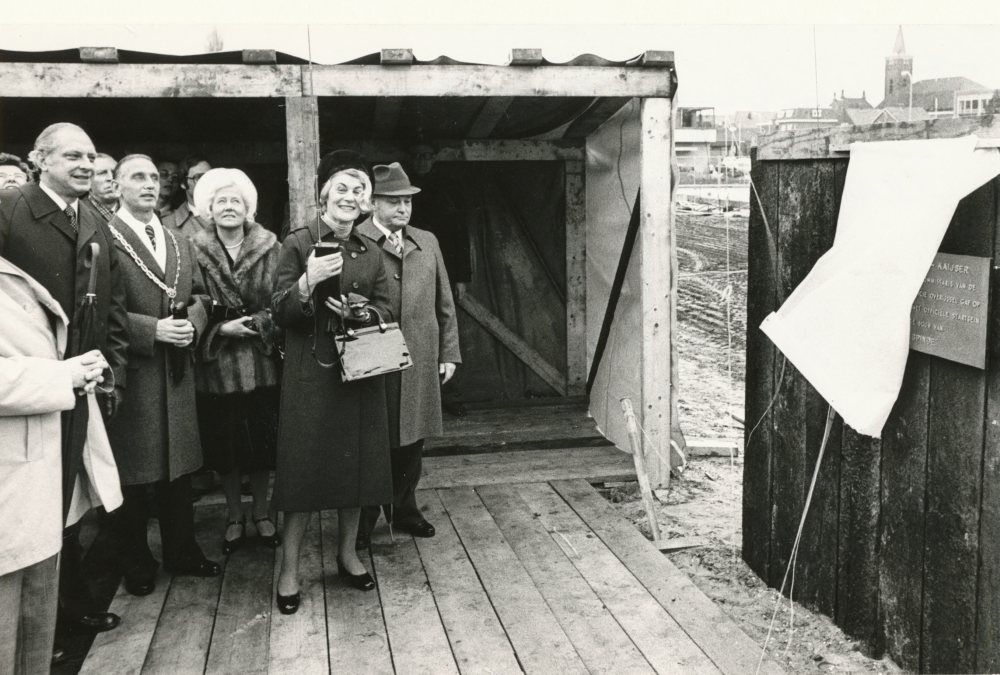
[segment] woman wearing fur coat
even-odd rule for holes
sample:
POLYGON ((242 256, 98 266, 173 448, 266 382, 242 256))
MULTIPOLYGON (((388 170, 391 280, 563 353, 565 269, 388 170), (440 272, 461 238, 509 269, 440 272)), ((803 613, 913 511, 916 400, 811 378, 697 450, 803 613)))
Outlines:
POLYGON ((269 514, 267 499, 269 473, 275 468, 279 403, 280 357, 275 343, 276 329, 269 307, 280 246, 275 235, 253 221, 257 204, 257 191, 247 176, 238 169, 211 169, 198 181, 194 195, 196 212, 210 227, 197 233, 192 239, 208 292, 213 300, 211 321, 200 344, 197 386, 199 394, 198 415, 207 467, 220 474, 229 514, 222 550, 228 555, 246 542, 246 518, 241 505, 241 475, 249 475, 253 497, 252 518, 261 542, 272 548, 280 545, 280 537, 269 514))

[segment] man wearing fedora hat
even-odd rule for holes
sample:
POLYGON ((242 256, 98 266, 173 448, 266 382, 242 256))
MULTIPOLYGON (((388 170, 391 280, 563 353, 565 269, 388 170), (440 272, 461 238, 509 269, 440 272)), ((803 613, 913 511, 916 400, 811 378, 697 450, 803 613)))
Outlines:
MULTIPOLYGON (((452 377, 457 364, 461 362, 455 305, 438 240, 431 232, 409 226, 413 196, 421 191, 413 186, 399 163, 374 166, 373 216, 357 227, 358 233, 372 241, 382 252, 387 272, 392 280, 390 294, 392 315, 398 319, 414 364, 414 368, 386 376, 386 388, 393 483, 393 505, 382 505, 386 517, 396 528, 420 537, 434 536, 434 527, 424 519, 416 503, 415 492, 421 472, 421 456, 424 439, 442 434, 440 386, 452 377)), ((366 547, 379 514, 377 506, 363 509, 357 547, 366 547)))

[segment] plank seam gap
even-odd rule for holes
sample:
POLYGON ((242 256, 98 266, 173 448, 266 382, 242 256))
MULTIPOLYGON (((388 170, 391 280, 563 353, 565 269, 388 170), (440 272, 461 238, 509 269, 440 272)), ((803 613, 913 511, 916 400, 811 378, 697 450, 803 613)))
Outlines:
MULTIPOLYGON (((385 634, 387 647, 393 672, 398 674, 398 670, 393 653, 389 628, 386 620, 385 611, 385 604, 382 599, 382 588, 378 581, 378 571, 376 567, 375 557, 369 549, 368 557, 371 565, 371 569, 375 572, 376 588, 379 598, 379 608, 385 634)), ((338 537, 339 535, 339 511, 338 513, 338 537)))
POLYGON ((427 571, 421 554, 419 545, 414 541, 414 547, 428 588, 431 592, 431 596, 443 631, 447 640, 451 654, 457 671, 461 672, 461 667, 450 635, 447 629, 444 617, 438 604, 437 596, 434 592, 433 586, 427 571))

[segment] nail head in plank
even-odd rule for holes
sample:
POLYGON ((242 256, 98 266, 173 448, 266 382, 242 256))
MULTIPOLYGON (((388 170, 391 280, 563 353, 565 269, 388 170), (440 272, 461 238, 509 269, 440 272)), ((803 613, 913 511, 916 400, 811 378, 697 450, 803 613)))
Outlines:
POLYGON ((527 675, 549 673, 587 675, 588 671, 550 609, 485 507, 472 488, 457 488, 438 491, 442 502, 487 592, 527 675))
MULTIPOLYGON (((761 648, 751 639, 675 566, 633 527, 614 512, 609 504, 584 481, 551 481, 552 486, 577 514, 658 601, 725 675, 741 675, 756 671, 761 648)), ((765 658, 760 673, 784 675, 783 669, 771 659, 765 658)))
POLYGON ((119 63, 119 57, 117 48, 113 47, 79 47, 80 60, 85 63, 119 63))
MULTIPOLYGON (((338 541, 338 515, 336 510, 321 512, 322 546, 323 566, 327 580, 325 591, 327 614, 327 631, 331 673, 350 673, 354 675, 393 675, 394 671, 379 598, 379 591, 361 592, 348 586, 336 578, 338 541)), ((371 560, 367 553, 359 554, 362 562, 371 571, 371 560)))
MULTIPOLYGON (((398 532, 392 542, 387 524, 379 524, 371 536, 372 565, 379 584, 378 590, 387 633, 392 652, 393 664, 398 673, 411 673, 415 675, 458 675, 459 671, 431 590, 412 536, 398 532)), ((335 579, 333 583, 345 583, 335 579)))
POLYGON ((425 517, 435 525, 437 531, 435 537, 415 539, 418 550, 459 669, 463 674, 492 672, 496 675, 521 675, 522 671, 513 648, 471 563, 468 558, 435 490, 419 490, 417 500, 425 517))
MULTIPOLYGON (((281 614, 275 605, 271 611, 270 641, 268 675, 329 675, 327 640, 326 615, 324 597, 324 580, 329 579, 329 583, 337 583, 332 576, 324 574, 322 555, 320 519, 317 514, 312 517, 304 535, 299 559, 300 603, 297 613, 287 615, 281 614)), ((272 597, 276 596, 284 548, 279 546, 276 550, 273 578, 272 597)))
POLYGON ((602 601, 542 524, 529 506, 511 485, 477 487, 477 492, 539 591, 546 601, 592 675, 624 673, 656 675, 654 671, 602 601))

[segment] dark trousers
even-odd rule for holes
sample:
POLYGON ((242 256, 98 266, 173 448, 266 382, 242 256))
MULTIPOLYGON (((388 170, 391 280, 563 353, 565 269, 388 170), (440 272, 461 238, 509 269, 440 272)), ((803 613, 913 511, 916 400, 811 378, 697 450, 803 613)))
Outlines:
POLYGON ((81 524, 78 522, 64 529, 59 572, 59 620, 64 621, 77 621, 85 615, 97 611, 90 589, 82 573, 82 547, 79 540, 81 524))
MULTIPOLYGON (((415 493, 422 471, 422 449, 425 441, 422 439, 413 444, 392 449, 390 453, 393 488, 393 504, 382 505, 381 509, 386 514, 386 520, 395 524, 421 522, 423 518, 416 503, 415 493)), ((380 511, 379 507, 363 507, 359 530, 368 533, 372 531, 378 520, 380 511)))
POLYGON ((126 572, 138 567, 147 571, 156 569, 158 563, 149 549, 147 539, 147 527, 149 519, 154 512, 158 515, 163 552, 163 563, 166 568, 182 567, 190 563, 202 560, 203 555, 195 540, 194 513, 191 490, 191 475, 184 475, 172 481, 165 480, 150 484, 122 486, 123 503, 118 512, 118 523, 126 572))

